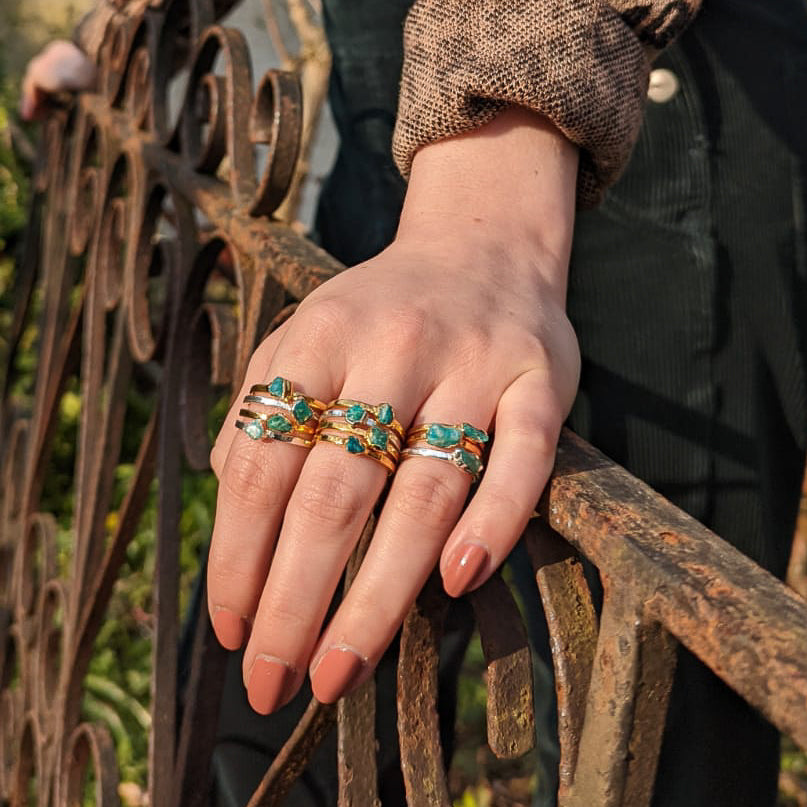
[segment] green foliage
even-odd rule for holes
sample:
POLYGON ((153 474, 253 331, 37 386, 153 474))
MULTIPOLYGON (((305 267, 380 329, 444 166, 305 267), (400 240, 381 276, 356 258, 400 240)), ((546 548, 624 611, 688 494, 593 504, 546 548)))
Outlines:
POLYGON ((28 195, 28 182, 23 167, 15 155, 12 145, 9 123, 10 110, 14 108, 16 92, 11 83, 0 75, 0 254, 4 251, 10 238, 18 234, 25 224, 28 195))

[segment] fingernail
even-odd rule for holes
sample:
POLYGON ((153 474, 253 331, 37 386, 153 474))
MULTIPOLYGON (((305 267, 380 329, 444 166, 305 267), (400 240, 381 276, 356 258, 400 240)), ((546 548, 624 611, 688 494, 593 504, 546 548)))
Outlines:
POLYGON ((322 703, 334 703, 347 692, 357 680, 365 665, 365 661, 354 651, 345 647, 332 647, 325 654, 318 663, 311 680, 312 688, 315 697, 322 703))
POLYGON ((245 619, 237 614, 225 608, 217 608, 212 618, 212 622, 215 633, 220 643, 228 650, 238 650, 242 646, 248 630, 248 625, 245 619))
POLYGON ((289 690, 294 680, 294 673, 292 668, 285 663, 273 658, 259 655, 254 662, 250 672, 247 690, 248 700, 252 708, 257 712, 265 715, 274 711, 284 704, 290 697, 289 690))
POLYGON ((478 544, 468 544, 458 549, 445 571, 443 577, 445 590, 451 597, 458 597, 479 583, 485 571, 489 557, 487 550, 478 544))

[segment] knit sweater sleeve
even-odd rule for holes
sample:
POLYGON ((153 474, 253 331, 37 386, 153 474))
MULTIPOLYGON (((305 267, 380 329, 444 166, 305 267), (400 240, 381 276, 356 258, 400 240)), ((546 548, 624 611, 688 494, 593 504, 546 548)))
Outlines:
POLYGON ((477 128, 492 119, 508 104, 522 105, 544 115, 581 149, 578 189, 578 206, 589 207, 598 203, 605 189, 617 179, 628 159, 640 128, 651 60, 692 21, 702 0, 556 0, 416 0, 406 20, 404 35, 404 62, 393 150, 396 162, 404 177, 408 175, 415 152, 428 143, 477 128))

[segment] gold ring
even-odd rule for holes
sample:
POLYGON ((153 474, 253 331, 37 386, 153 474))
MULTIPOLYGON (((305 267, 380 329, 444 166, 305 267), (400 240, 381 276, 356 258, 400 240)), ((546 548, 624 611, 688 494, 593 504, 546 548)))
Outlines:
POLYGON ((399 440, 403 441, 405 432, 402 426, 395 416, 392 406, 388 403, 373 405, 350 399, 337 399, 327 405, 323 414, 327 414, 337 417, 342 417, 353 425, 365 424, 381 426, 397 434, 399 440))
POLYGON ((312 433, 326 405, 322 402, 312 397, 296 391, 292 382, 278 375, 270 384, 257 384, 252 386, 248 395, 243 399, 244 403, 256 403, 281 409, 290 413, 298 426, 307 427, 312 433))
POLYGON ((385 451, 380 451, 369 446, 363 442, 361 438, 354 435, 348 436, 336 435, 329 432, 319 432, 316 437, 317 441, 327 442, 344 447, 347 452, 357 456, 365 456, 378 462, 386 469, 389 474, 394 473, 397 465, 397 456, 394 460, 389 453, 385 451))
POLYGON ((279 424, 273 421, 274 416, 257 413, 242 408, 239 413, 243 417, 252 418, 246 421, 239 420, 235 421, 235 426, 243 431, 250 438, 254 440, 273 440, 300 446, 306 448, 311 448, 314 444, 313 434, 305 434, 295 430, 287 430, 284 425, 281 429, 274 428, 279 424))
POLYGON ((437 459, 450 462, 464 472, 470 475, 475 483, 479 479, 484 468, 482 457, 485 444, 490 440, 486 431, 465 423, 453 425, 441 423, 425 423, 411 429, 407 436, 406 446, 401 453, 401 461, 417 456, 437 459))
POLYGON ((380 463, 390 474, 394 472, 399 460, 403 436, 403 429, 396 419, 391 405, 384 403, 376 405, 345 399, 339 399, 326 406, 318 423, 315 440, 340 445, 349 453, 355 456, 366 456, 380 463))

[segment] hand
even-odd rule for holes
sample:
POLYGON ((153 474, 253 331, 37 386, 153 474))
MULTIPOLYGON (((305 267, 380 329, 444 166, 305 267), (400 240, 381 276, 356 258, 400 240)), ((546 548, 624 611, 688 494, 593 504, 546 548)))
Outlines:
POLYGON ((20 116, 25 120, 35 120, 44 117, 49 97, 62 92, 74 92, 89 89, 95 80, 95 65, 74 43, 64 40, 55 40, 45 47, 42 52, 32 59, 28 66, 23 80, 20 107, 20 116))
POLYGON ((438 560, 447 592, 455 597, 481 584, 504 560, 524 528, 551 471, 558 434, 576 392, 579 364, 576 340, 564 312, 566 274, 573 212, 576 152, 560 134, 534 114, 512 109, 479 132, 427 147, 417 157, 397 240, 381 255, 330 280, 304 300, 294 316, 255 350, 240 394, 218 438, 211 459, 221 483, 208 571, 208 599, 215 632, 226 648, 237 649, 250 634, 242 667, 251 705, 261 713, 271 712, 293 697, 309 664, 314 695, 330 703, 365 680, 372 672, 438 560), (388 479, 385 470, 372 460, 351 456, 338 446, 321 442, 310 450, 273 441, 255 443, 233 427, 242 398, 255 383, 265 383, 279 375, 294 381, 298 389, 325 402, 342 397, 373 403, 390 402, 402 424, 469 422, 493 430, 492 447, 481 483, 463 514, 471 477, 450 463, 416 456, 398 465, 367 556, 348 594, 320 637, 329 603, 363 526, 388 479), (512 178, 500 186, 485 173, 512 178))

